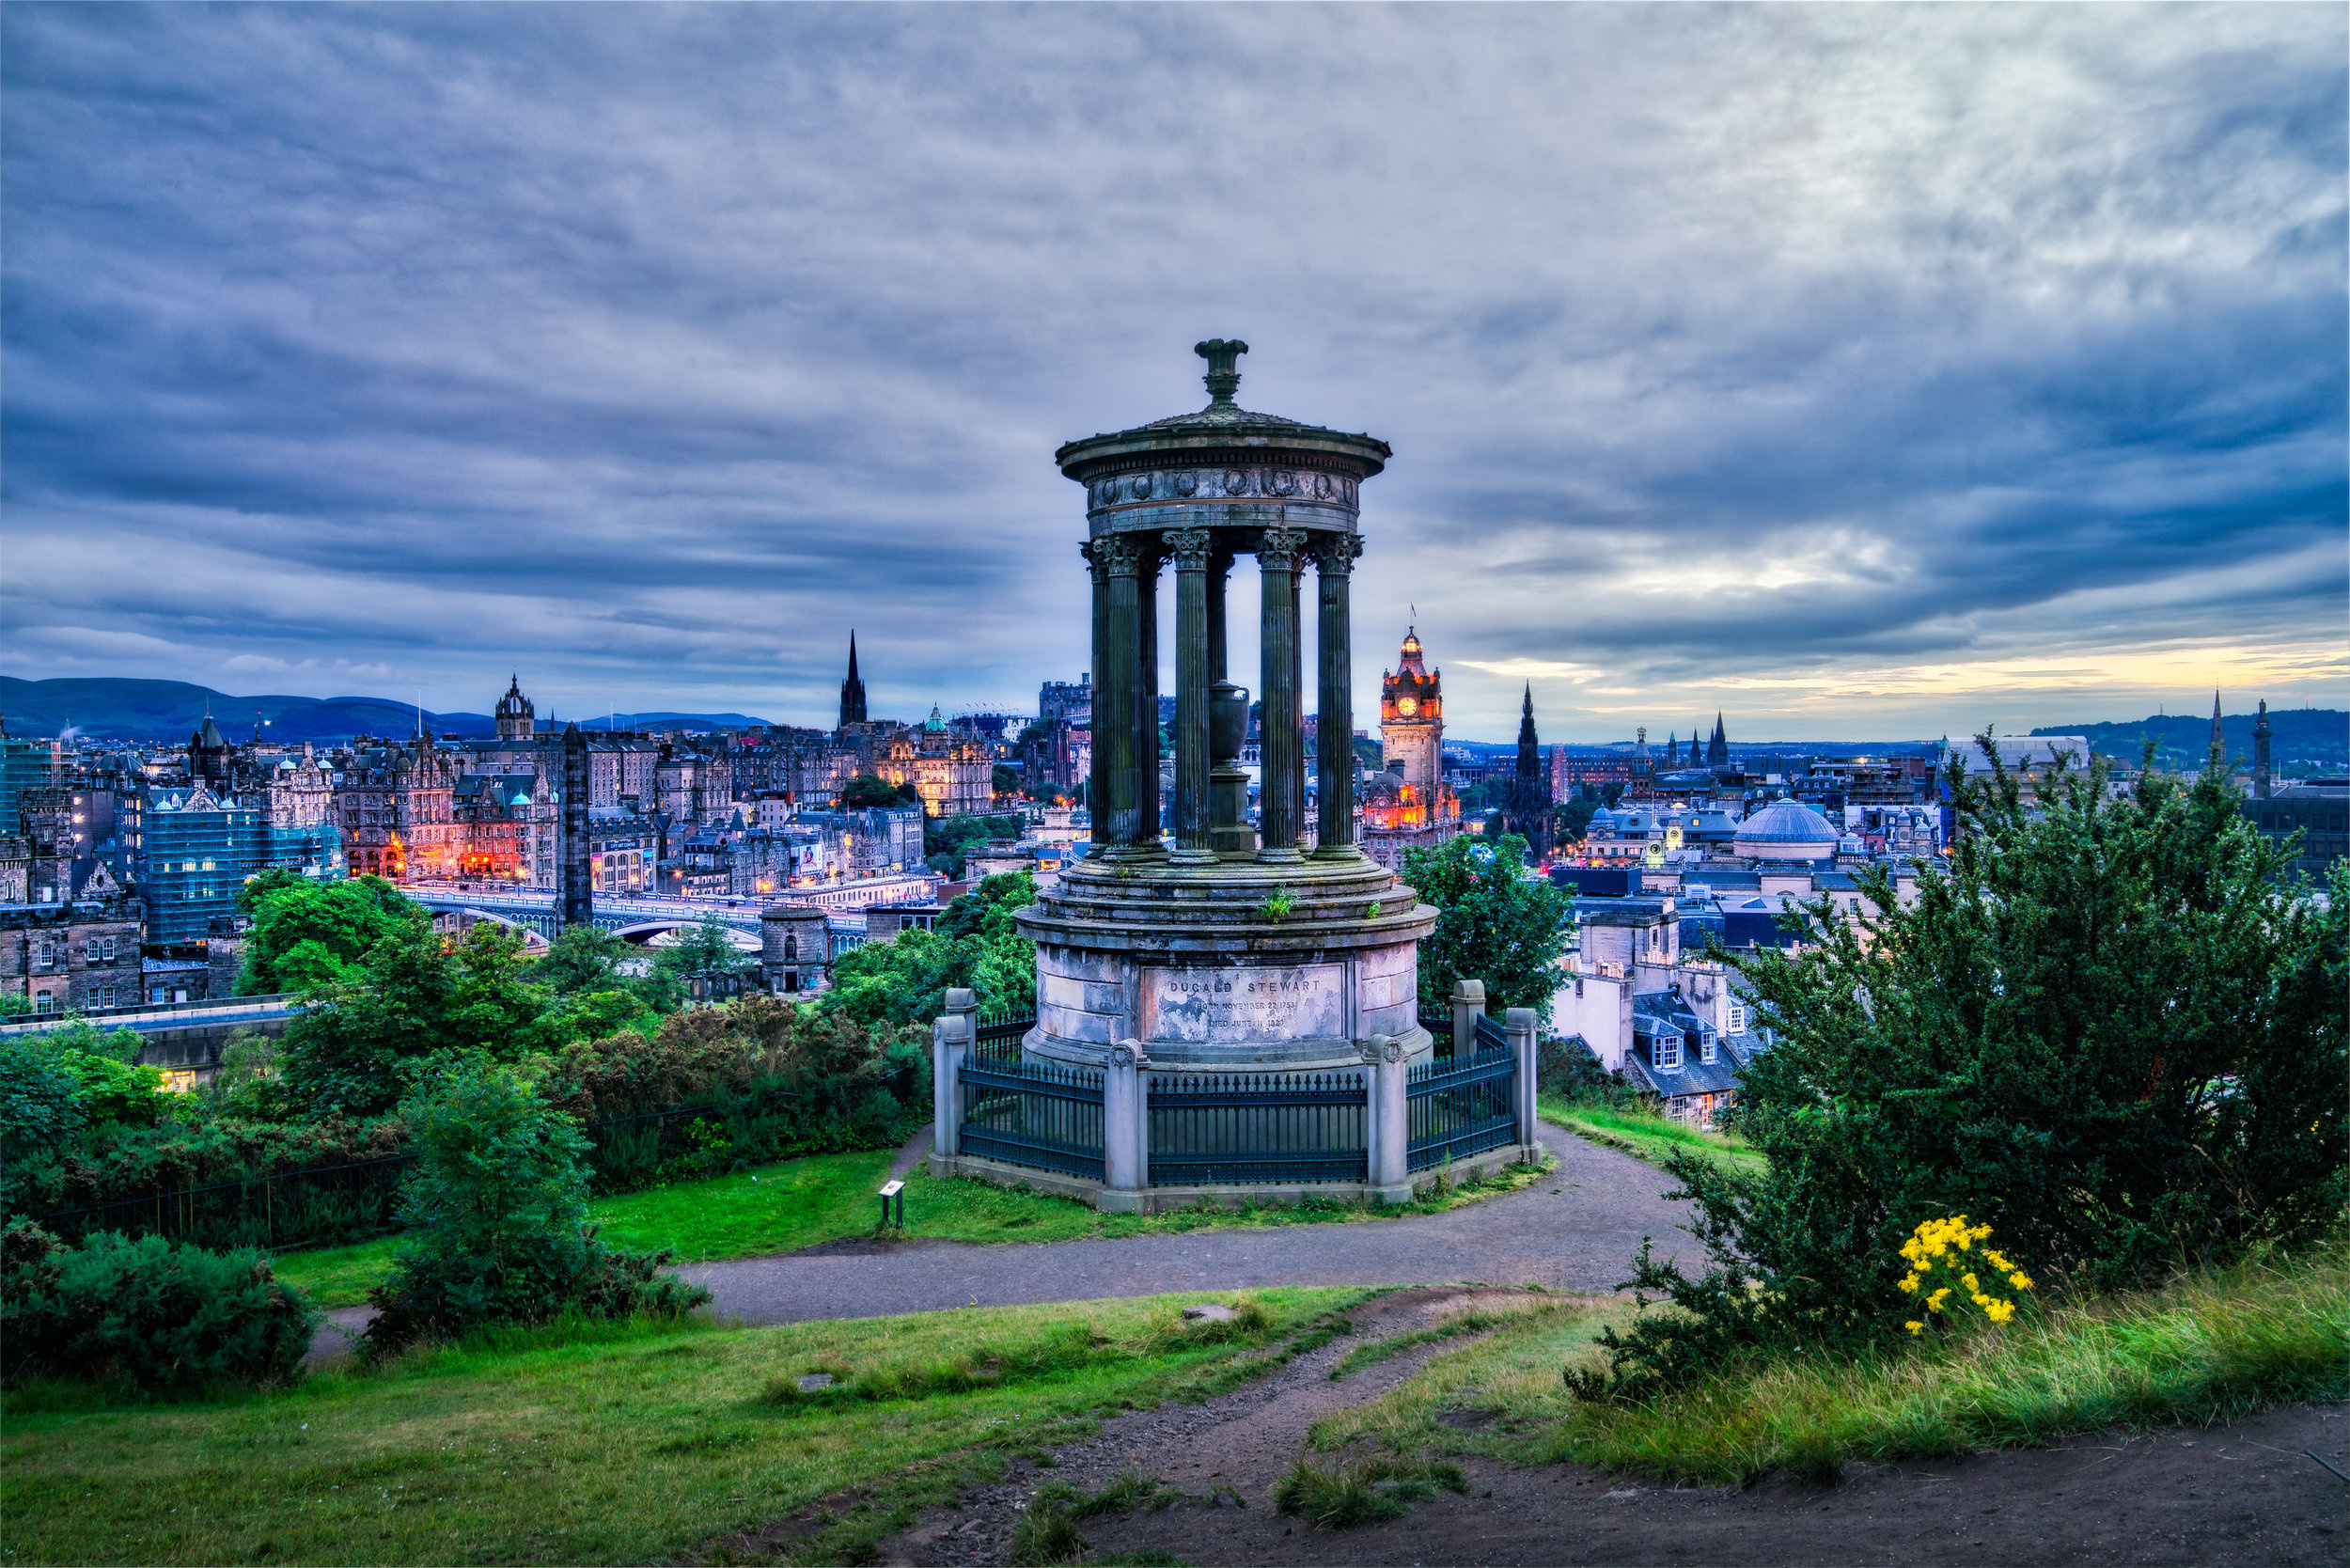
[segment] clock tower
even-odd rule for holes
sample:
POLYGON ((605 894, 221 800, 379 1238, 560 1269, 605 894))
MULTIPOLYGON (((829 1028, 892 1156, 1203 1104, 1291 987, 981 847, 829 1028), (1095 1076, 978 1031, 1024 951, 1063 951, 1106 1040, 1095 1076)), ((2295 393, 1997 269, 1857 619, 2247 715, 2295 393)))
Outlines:
POLYGON ((1414 630, 1406 630, 1399 669, 1383 677, 1381 711, 1382 753, 1386 770, 1401 775, 1403 782, 1420 792, 1420 799, 1434 802, 1441 783, 1443 726, 1440 672, 1431 673, 1424 666, 1421 648, 1414 630))

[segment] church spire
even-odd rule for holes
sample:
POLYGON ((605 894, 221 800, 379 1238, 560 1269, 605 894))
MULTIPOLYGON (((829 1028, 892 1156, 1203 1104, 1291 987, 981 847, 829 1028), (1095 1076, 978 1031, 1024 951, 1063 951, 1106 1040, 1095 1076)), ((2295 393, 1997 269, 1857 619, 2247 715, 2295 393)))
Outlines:
POLYGON ((2222 721, 2220 693, 2216 689, 2213 709, 2210 745, 2211 750, 2224 761, 2225 748, 2222 721))
POLYGON ((859 674, 855 636, 853 629, 850 641, 847 674, 841 687, 838 723, 840 727, 868 722, 865 686, 859 674))
POLYGON ((1726 731, 1721 713, 1717 710, 1716 722, 1707 746, 1706 764, 1714 768, 1726 768, 1729 764, 1729 752, 1726 731))
POLYGON ((1521 780, 1531 780, 1540 774, 1539 747, 1532 705, 1529 681, 1525 690, 1518 741, 1516 774, 1521 780))

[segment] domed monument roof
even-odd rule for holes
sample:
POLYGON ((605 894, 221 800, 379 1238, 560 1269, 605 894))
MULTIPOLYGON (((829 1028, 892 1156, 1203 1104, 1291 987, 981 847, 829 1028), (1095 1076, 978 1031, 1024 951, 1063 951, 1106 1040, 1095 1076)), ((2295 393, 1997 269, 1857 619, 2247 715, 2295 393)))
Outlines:
POLYGON ((1834 854, 1840 831, 1816 810, 1794 801, 1778 801, 1754 813, 1739 824, 1734 841, 1737 852, 1760 859, 1826 858, 1834 854))

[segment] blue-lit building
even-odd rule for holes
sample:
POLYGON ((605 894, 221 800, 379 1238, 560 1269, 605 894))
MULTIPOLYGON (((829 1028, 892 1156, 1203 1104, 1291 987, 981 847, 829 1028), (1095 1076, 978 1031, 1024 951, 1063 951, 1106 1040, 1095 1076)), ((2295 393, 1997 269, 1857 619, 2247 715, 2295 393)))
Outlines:
POLYGON ((134 881, 146 916, 146 940, 152 945, 199 942, 207 936, 212 920, 236 914, 236 899, 245 881, 267 869, 281 868, 323 880, 340 880, 346 873, 339 829, 332 825, 274 826, 258 799, 244 805, 234 795, 215 796, 200 784, 193 787, 151 790, 145 798, 134 881))

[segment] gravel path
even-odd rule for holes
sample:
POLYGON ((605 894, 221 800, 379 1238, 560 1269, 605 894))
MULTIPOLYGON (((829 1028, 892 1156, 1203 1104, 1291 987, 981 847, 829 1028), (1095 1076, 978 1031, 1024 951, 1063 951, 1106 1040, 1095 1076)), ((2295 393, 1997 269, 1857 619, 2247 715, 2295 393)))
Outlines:
MULTIPOLYGON (((1549 1181, 1442 1214, 1375 1222, 1318 1224, 1040 1244, 967 1244, 931 1240, 837 1242, 793 1254, 684 1266, 678 1272, 713 1289, 717 1311, 755 1324, 879 1316, 977 1305, 997 1306, 1283 1285, 1402 1284, 1470 1281, 1587 1292, 1612 1291, 1644 1235, 1656 1236, 1661 1253, 1693 1256, 1697 1246, 1678 1226, 1686 1210, 1661 1199, 1672 1181, 1652 1166, 1545 1124, 1542 1137, 1559 1161, 1549 1181)), ((918 1232, 921 1215, 909 1212, 909 1228, 918 1232)))

